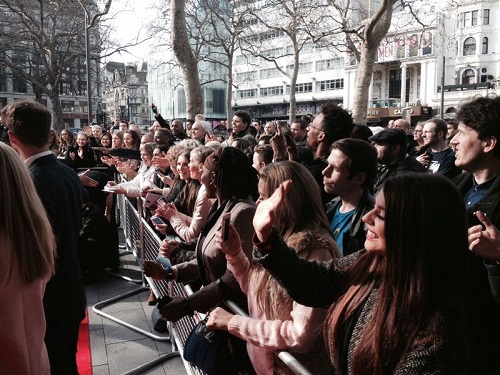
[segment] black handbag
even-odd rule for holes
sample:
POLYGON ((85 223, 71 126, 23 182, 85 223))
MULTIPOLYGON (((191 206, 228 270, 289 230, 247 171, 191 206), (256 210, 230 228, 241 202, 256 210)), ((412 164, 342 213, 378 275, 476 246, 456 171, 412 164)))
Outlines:
POLYGON ((222 374, 226 375, 237 374, 248 362, 248 358, 246 354, 246 345, 244 341, 232 335, 228 332, 224 330, 211 330, 206 327, 206 323, 208 319, 208 314, 205 319, 199 322, 191 331, 185 343, 183 356, 185 360, 193 364, 209 375, 222 374))

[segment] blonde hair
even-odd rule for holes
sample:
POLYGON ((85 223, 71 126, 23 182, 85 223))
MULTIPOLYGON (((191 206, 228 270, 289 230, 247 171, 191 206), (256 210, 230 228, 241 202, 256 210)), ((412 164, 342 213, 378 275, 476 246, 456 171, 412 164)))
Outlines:
POLYGON ((20 273, 25 282, 29 283, 37 279, 48 277, 54 273, 55 241, 51 226, 44 207, 38 195, 32 179, 26 167, 14 150, 4 144, 0 143, 0 194, 2 201, 0 212, 0 240, 2 252, 0 266, 0 283, 9 281, 14 272, 20 273))

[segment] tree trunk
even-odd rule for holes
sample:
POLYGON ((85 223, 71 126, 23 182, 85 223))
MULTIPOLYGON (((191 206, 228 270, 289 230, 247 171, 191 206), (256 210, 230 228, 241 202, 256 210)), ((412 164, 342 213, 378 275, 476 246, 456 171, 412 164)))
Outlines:
POLYGON ((233 67, 232 60, 233 56, 231 53, 231 56, 228 56, 228 76, 227 87, 226 104, 227 122, 227 126, 230 127, 233 115, 232 105, 233 89, 233 80, 232 75, 233 67))
POLYGON ((296 118, 296 95, 295 88, 297 80, 299 68, 300 58, 300 53, 297 44, 294 40, 294 64, 291 77, 290 84, 290 96, 289 119, 289 125, 291 125, 296 118))
POLYGON ((50 92, 50 98, 52 106, 52 114, 53 112, 52 121, 52 126, 56 131, 61 132, 65 128, 63 115, 60 101, 59 90, 53 88, 50 92))
POLYGON ((196 114, 204 113, 202 94, 196 59, 193 52, 190 47, 189 40, 186 28, 185 0, 172 0, 170 10, 172 29, 172 42, 174 53, 178 62, 183 80, 186 99, 186 118, 194 118, 196 114))
POLYGON ((366 124, 366 120, 369 94, 369 89, 373 71, 373 67, 378 55, 378 50, 380 43, 387 33, 391 24, 393 4, 395 0, 384 0, 380 8, 375 15, 370 18, 365 26, 364 39, 362 46, 358 68, 356 74, 352 116, 356 124, 366 124))
POLYGON ((352 116, 356 124, 366 124, 366 120, 369 94, 369 89, 371 81, 374 64, 378 55, 378 48, 376 49, 367 49, 361 54, 361 58, 356 72, 352 116))

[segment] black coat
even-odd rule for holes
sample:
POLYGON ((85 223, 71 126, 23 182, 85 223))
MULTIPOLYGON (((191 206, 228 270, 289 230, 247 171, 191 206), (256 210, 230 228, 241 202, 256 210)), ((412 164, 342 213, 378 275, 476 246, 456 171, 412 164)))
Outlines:
POLYGON ((49 217, 57 242, 56 273, 47 284, 44 300, 46 316, 49 330, 51 319, 59 320, 61 316, 71 317, 80 321, 84 318, 86 303, 84 286, 77 254, 77 246, 81 223, 80 215, 82 202, 82 191, 83 187, 76 173, 59 161, 52 154, 37 159, 29 166, 36 188, 49 217))
POLYGON ((89 147, 84 147, 83 157, 78 156, 78 146, 76 147, 70 146, 66 154, 65 159, 65 163, 70 167, 76 170, 77 169, 90 168, 95 167, 97 163, 95 157, 93 150, 89 147), (71 154, 75 155, 74 159, 71 158, 71 154))

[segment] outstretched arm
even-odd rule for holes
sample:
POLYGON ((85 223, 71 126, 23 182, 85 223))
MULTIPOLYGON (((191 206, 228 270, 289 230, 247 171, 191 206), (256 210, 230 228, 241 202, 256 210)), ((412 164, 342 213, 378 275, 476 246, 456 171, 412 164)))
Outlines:
POLYGON ((336 300, 344 288, 347 277, 346 268, 360 256, 362 252, 355 253, 350 256, 339 259, 334 259, 330 262, 310 261, 300 258, 294 250, 289 248, 274 228, 277 213, 281 207, 285 195, 293 182, 289 180, 281 184, 269 198, 259 203, 257 207, 253 222, 255 233, 253 258, 270 272, 273 277, 283 286, 294 300, 302 305, 314 307, 327 307, 336 300))

